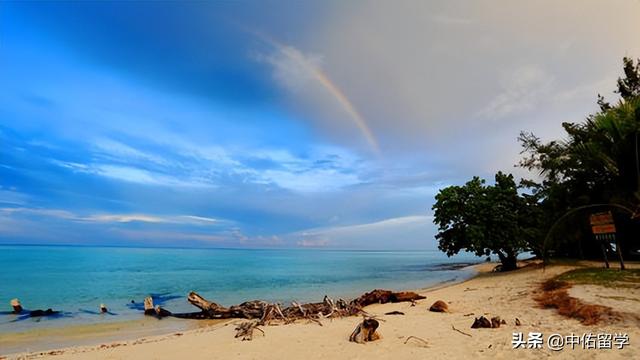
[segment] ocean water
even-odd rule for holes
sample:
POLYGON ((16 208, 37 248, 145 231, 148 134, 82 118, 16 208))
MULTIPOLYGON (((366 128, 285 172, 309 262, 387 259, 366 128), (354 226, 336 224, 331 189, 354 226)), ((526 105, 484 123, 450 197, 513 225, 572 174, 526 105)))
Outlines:
POLYGON ((473 271, 461 265, 480 262, 479 258, 469 255, 460 255, 450 258, 438 251, 362 251, 203 249, 134 248, 43 246, 0 246, 0 332, 15 332, 37 327, 136 319, 142 317, 142 300, 149 295, 154 296, 155 303, 175 312, 198 310, 186 301, 186 295, 193 290, 210 300, 223 305, 231 305, 254 299, 286 303, 295 300, 304 302, 321 300, 326 293, 329 297, 350 299, 375 288, 402 290, 421 288, 444 282, 462 280, 473 275, 473 271), (9 314, 11 298, 19 298, 24 308, 29 310, 50 308, 62 311, 61 316, 41 319, 22 318, 9 314), (100 303, 106 304, 112 314, 102 315, 97 312, 100 303))

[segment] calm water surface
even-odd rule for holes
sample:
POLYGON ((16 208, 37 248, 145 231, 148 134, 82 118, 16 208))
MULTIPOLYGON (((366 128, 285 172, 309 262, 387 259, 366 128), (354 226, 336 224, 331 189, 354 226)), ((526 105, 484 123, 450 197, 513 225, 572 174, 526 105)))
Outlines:
POLYGON ((450 258, 438 251, 349 251, 281 250, 191 249, 37 246, 0 246, 0 332, 25 330, 35 326, 45 326, 125 320, 141 317, 141 304, 144 297, 153 295, 156 302, 173 311, 192 311, 197 310, 185 301, 187 293, 193 290, 211 300, 224 305, 230 305, 253 299, 282 302, 297 301, 319 301, 324 296, 351 298, 375 288, 400 290, 420 288, 447 281, 461 280, 472 275, 472 269, 455 269, 454 264, 480 262, 478 258, 466 254, 450 258), (8 313, 10 299, 18 297, 26 309, 51 309, 64 311, 64 316, 51 319, 20 319, 8 313), (100 303, 105 303, 115 315, 101 315, 96 313, 100 303))

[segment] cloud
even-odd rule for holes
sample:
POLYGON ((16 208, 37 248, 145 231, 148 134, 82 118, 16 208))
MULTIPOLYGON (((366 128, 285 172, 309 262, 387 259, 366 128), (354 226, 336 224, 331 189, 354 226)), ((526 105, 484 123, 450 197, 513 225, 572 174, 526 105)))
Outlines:
POLYGON ((311 146, 301 155, 295 155, 286 148, 248 148, 227 149, 217 146, 204 146, 200 148, 178 142, 171 147, 164 147, 162 155, 151 152, 141 153, 132 146, 122 143, 108 142, 109 146, 103 144, 99 146, 101 152, 106 148, 110 148, 113 159, 118 159, 119 164, 96 162, 95 156, 91 156, 86 163, 50 158, 50 163, 75 172, 95 175, 127 182, 151 186, 176 187, 212 189, 225 185, 232 179, 244 184, 271 185, 294 192, 320 192, 333 191, 361 183, 360 175, 367 170, 368 165, 348 150, 329 146, 311 146), (147 159, 156 165, 150 168, 148 163, 139 163, 138 159, 147 159))
POLYGON ((140 222, 144 223, 196 225, 208 226, 223 223, 228 221, 206 217, 191 215, 175 215, 171 216, 142 214, 121 214, 107 213, 80 215, 67 210, 55 209, 15 207, 0 208, 0 213, 6 216, 10 216, 14 214, 21 214, 46 217, 80 222, 95 223, 123 223, 140 222))
POLYGON ((0 204, 19 205, 24 205, 29 201, 30 197, 29 195, 15 190, 16 189, 6 189, 0 186, 0 204))
POLYGON ((275 49, 270 53, 265 55, 261 54, 256 55, 256 60, 270 64, 273 68, 273 75, 276 82, 288 90, 296 93, 309 86, 317 86, 316 79, 313 69, 317 68, 321 68, 323 60, 322 55, 310 53, 305 53, 292 46, 284 45, 275 49))
POLYGON ((499 119, 513 115, 517 115, 532 109, 546 96, 551 92, 554 81, 554 77, 547 73, 538 66, 523 66, 513 71, 503 78, 501 82, 502 88, 502 92, 495 97, 486 107, 479 112, 479 116, 491 119, 499 119))
POLYGON ((317 248, 326 247, 330 244, 329 240, 325 239, 304 239, 299 241, 295 244, 299 247, 310 248, 317 248))
POLYGON ((111 232, 118 235, 126 238, 130 241, 134 241, 137 243, 142 243, 150 241, 157 244, 160 243, 164 243, 170 245, 184 245, 189 243, 201 245, 208 245, 212 243, 218 245, 228 242, 228 237, 218 234, 208 234, 178 231, 137 230, 127 229, 111 229, 111 232))
POLYGON ((167 161, 161 157, 150 153, 141 151, 121 142, 106 138, 101 138, 91 142, 93 146, 95 146, 97 153, 104 156, 111 161, 116 160, 120 162, 142 161, 154 163, 160 165, 167 165, 167 161))
POLYGON ((402 243, 415 248, 428 248, 434 245, 430 240, 434 234, 433 216, 425 215, 412 215, 393 218, 389 218, 374 222, 318 228, 305 230, 288 235, 289 238, 296 239, 297 246, 308 247, 325 247, 329 246, 341 248, 368 248, 372 249, 389 248, 402 243))
POLYGON ((235 240, 237 245, 248 247, 279 247, 286 244, 280 236, 274 235, 267 236, 263 235, 253 236, 249 236, 243 233, 241 229, 237 228, 233 228, 229 233, 229 237, 235 240))

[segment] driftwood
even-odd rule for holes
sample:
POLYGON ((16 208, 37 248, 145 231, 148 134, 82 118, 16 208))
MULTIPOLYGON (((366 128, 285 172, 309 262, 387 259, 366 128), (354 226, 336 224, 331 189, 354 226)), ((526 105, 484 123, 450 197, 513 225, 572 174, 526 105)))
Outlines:
POLYGON ((242 341, 251 341, 253 338, 253 331, 256 330, 260 331, 265 336, 265 332, 258 327, 259 323, 254 321, 248 321, 240 324, 235 328, 236 332, 237 332, 235 336, 237 338, 242 337, 242 341))
POLYGON ((473 336, 469 334, 458 329, 452 324, 452 330, 456 331, 462 334, 467 336, 471 337, 473 336))
POLYGON ((376 331, 379 326, 379 322, 376 320, 371 318, 367 318, 362 321, 354 330, 350 336, 348 341, 359 343, 363 343, 377 340, 381 338, 380 334, 376 331))
POLYGON ((258 320, 257 325, 263 325, 273 321, 279 321, 285 323, 289 323, 299 319, 305 319, 316 322, 321 325, 319 320, 327 318, 352 316, 364 313, 362 308, 371 304, 392 302, 413 301, 426 298, 413 292, 394 292, 386 290, 374 290, 359 297, 349 302, 341 299, 334 301, 326 295, 322 302, 302 304, 293 301, 290 306, 283 308, 279 305, 258 300, 250 301, 228 307, 223 306, 208 300, 194 292, 188 293, 187 301, 201 310, 197 312, 185 313, 174 313, 159 307, 153 307, 153 301, 151 297, 145 298, 145 314, 155 316, 160 318, 168 316, 191 319, 226 319, 237 318, 258 320))
POLYGON ((392 291, 376 289, 368 293, 364 294, 351 302, 354 303, 361 307, 377 303, 385 303, 392 302, 390 303, 405 302, 413 302, 417 300, 425 299, 427 297, 419 295, 413 292, 392 292, 392 291))
POLYGON ((153 303, 153 299, 151 296, 144 298, 144 314, 147 315, 155 315, 155 311, 153 303))
MULTIPOLYGON (((34 310, 25 310, 22 306, 19 300, 16 298, 10 301, 10 305, 11 305, 13 309, 12 313, 17 315, 24 312, 28 312, 28 317, 41 317, 55 315, 60 314, 60 311, 55 311, 50 308, 45 310, 40 309, 34 310)), ((25 316, 27 315, 23 315, 23 317, 25 316)))
POLYGON ((49 308, 50 309, 44 310, 39 310, 41 309, 31 311, 29 312, 29 316, 32 317, 39 317, 46 316, 55 315, 60 313, 60 311, 55 311, 49 308))
POLYGON ((405 315, 405 313, 404 312, 396 311, 393 311, 385 313, 385 315, 405 315))
POLYGON ((21 306, 20 302, 17 298, 10 300, 10 303, 13 309, 13 313, 16 314, 20 314, 23 310, 22 306, 21 306))
POLYGON ((429 347, 428 342, 425 340, 419 337, 415 336, 408 336, 404 342, 404 344, 406 344, 410 341, 408 340, 415 339, 421 341, 423 345, 421 346, 425 347, 429 347))

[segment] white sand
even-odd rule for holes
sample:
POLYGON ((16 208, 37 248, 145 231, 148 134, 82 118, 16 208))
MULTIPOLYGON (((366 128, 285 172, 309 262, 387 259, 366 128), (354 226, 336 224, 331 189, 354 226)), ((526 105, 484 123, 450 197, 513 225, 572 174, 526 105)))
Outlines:
MULTIPOLYGON (((347 338, 360 319, 355 317, 323 321, 323 326, 304 322, 288 325, 262 327, 267 335, 261 336, 257 331, 253 341, 244 341, 234 338, 235 333, 233 324, 220 324, 178 335, 169 335, 100 346, 68 348, 55 355, 55 359, 302 359, 454 359, 481 358, 504 359, 535 359, 548 357, 578 359, 640 359, 640 329, 637 320, 594 326, 583 326, 579 321, 562 317, 553 310, 538 309, 532 296, 538 284, 545 279, 571 269, 571 266, 554 266, 543 269, 527 268, 504 274, 489 273, 490 264, 479 266, 482 273, 477 277, 465 282, 438 289, 420 291, 428 297, 413 308, 408 303, 373 305, 365 309, 382 319, 379 330, 384 338, 375 342, 364 344, 349 343, 347 338), (523 332, 526 339, 529 332, 542 332, 545 340, 552 332, 563 335, 591 333, 628 333, 631 343, 622 350, 599 350, 567 349, 557 352, 549 350, 545 342, 543 349, 512 349, 512 332, 523 332), (469 329, 475 316, 501 316, 508 323, 497 329, 469 329), (449 304, 450 313, 433 313, 426 310, 435 300, 443 300, 449 304), (395 310, 404 312, 406 316, 386 316, 382 314, 395 310), (521 320, 522 326, 514 326, 516 316, 521 320), (470 337, 453 330, 452 326, 472 336, 470 337), (413 338, 405 343, 410 336, 420 337, 428 343, 413 338)), ((613 301, 615 306, 631 313, 640 313, 640 304, 636 294, 627 289, 620 295, 612 288, 604 296, 616 298, 600 298, 591 290, 584 297, 594 304, 599 299, 613 301)), ((584 289, 577 288, 571 295, 583 297, 584 289)), ((25 355, 30 358, 51 356, 37 353, 25 355)))

